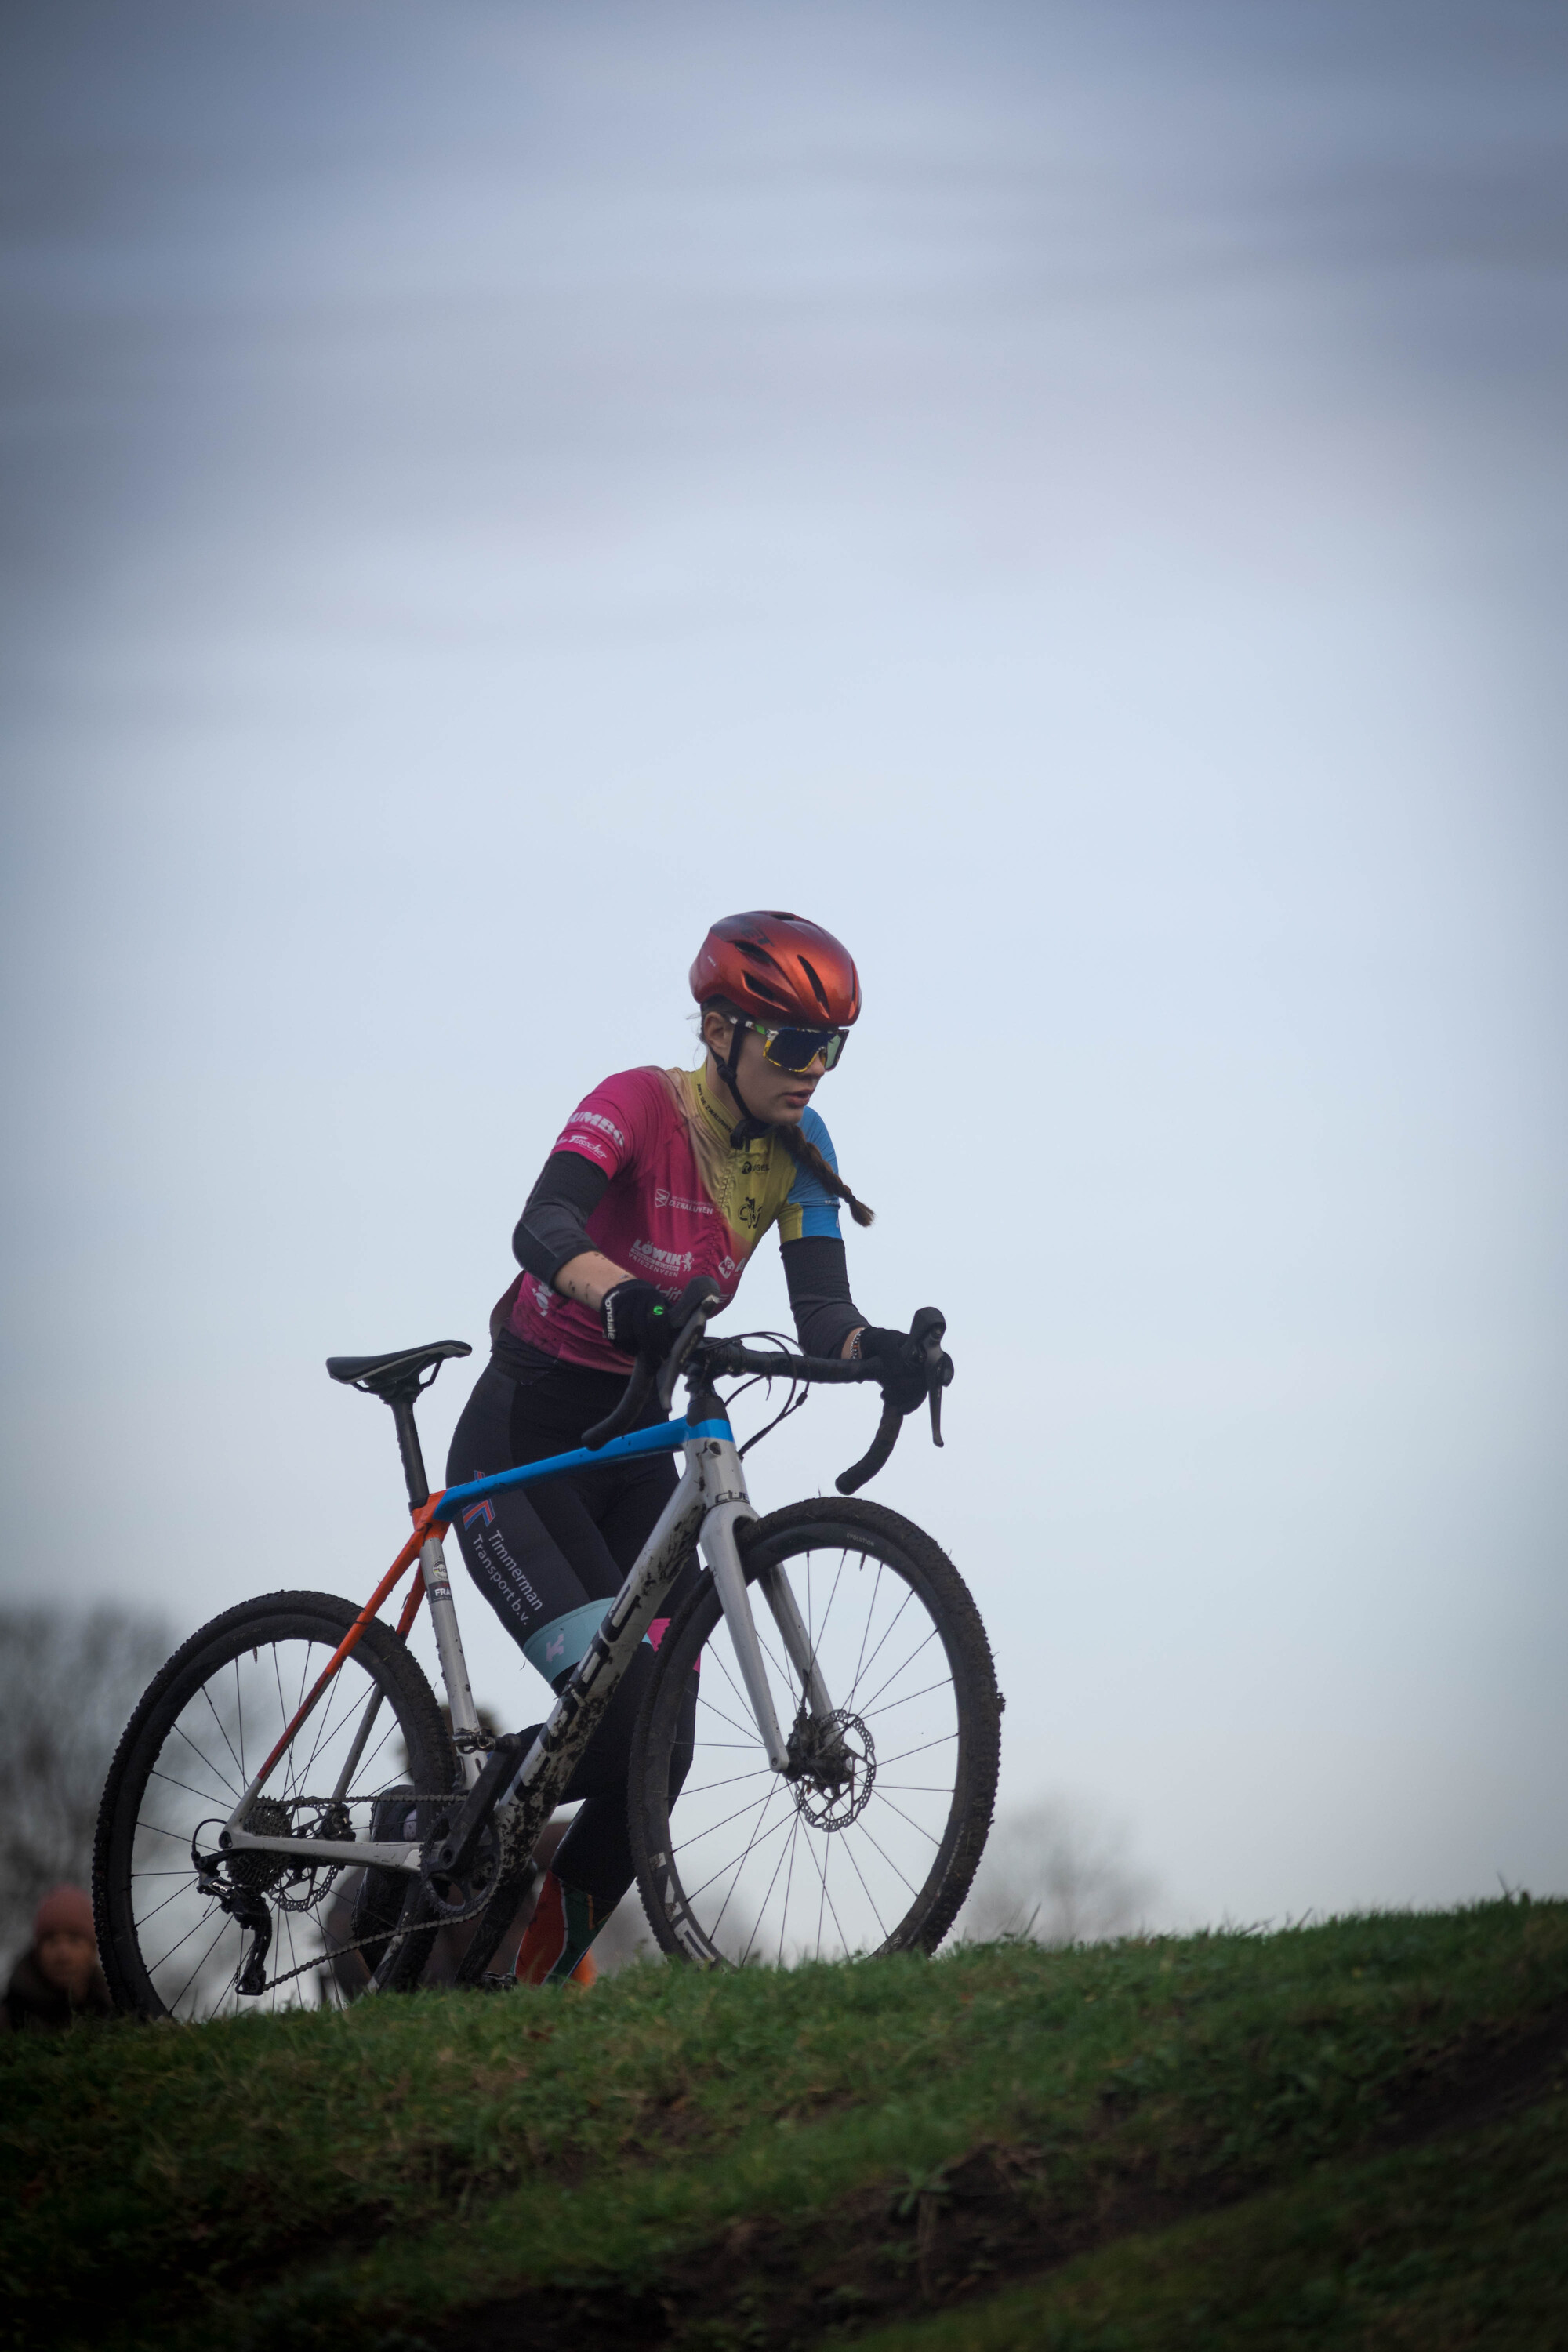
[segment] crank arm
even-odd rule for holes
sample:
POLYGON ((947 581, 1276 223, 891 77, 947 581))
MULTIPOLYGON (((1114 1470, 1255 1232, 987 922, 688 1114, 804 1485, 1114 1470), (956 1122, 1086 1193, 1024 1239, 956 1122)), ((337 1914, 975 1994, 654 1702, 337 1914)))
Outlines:
POLYGON ((431 1857, 431 1868, 441 1876, 464 1877, 473 1861, 486 1828, 505 1793, 526 1750, 521 1736, 507 1733, 497 1739, 457 1817, 431 1857))

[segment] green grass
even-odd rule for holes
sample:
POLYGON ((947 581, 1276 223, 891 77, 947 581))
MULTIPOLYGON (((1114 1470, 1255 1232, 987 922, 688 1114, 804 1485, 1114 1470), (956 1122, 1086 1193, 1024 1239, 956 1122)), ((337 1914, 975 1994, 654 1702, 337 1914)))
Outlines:
POLYGON ((1488 2130, 1447 2136, 1432 2145, 1361 2163, 1345 2160, 1317 2166, 1304 2181, 1255 2197, 1220 2215, 1124 2240, 1068 2263, 1045 2280, 860 2338, 860 2352, 1275 2352, 1275 2347, 1342 2346, 1363 2352, 1447 2352, 1485 2346, 1489 2352, 1543 2352, 1568 2342, 1568 2102, 1560 2097, 1488 2130))
MULTIPOLYGON (((941 1958, 714 1977, 648 1966, 581 1993, 437 1994, 202 2029, 119 2025, 11 2047, 0 2059, 0 2262, 16 2344, 352 2347, 432 2340, 477 2307, 527 2294, 530 2344, 806 2344, 897 2316, 903 2330, 867 2339, 899 2347, 1117 2347, 1279 2342, 1549 2344, 1548 2334, 1375 2333, 1334 2313, 1478 2309, 1489 2241, 1529 2234, 1539 2181, 1563 2182, 1561 2107, 1377 2156, 1398 2122, 1430 2134, 1552 2021, 1568 2026, 1568 1906, 1500 1903, 1450 1915, 1373 1916, 1278 1934, 1150 1940, 1066 1953, 996 1946, 941 1958), (1063 2263, 1042 2287, 984 2297, 987 2282, 1063 2263), (1269 2303, 1327 2318, 1259 2326, 1269 2303), (962 2314, 911 2315, 957 2295, 962 2314)), ((1528 2274, 1568 2343, 1563 2277, 1544 2253, 1528 2274)))

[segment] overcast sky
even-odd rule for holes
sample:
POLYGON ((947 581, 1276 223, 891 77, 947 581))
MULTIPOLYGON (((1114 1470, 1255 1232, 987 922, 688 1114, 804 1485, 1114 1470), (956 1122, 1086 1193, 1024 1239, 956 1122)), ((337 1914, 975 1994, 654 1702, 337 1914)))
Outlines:
MULTIPOLYGON (((850 1241, 857 1297, 879 1322, 942 1305, 959 1369, 941 1455, 911 1429, 873 1495, 930 1525, 975 1590, 1008 1692, 1005 1796, 1068 1795, 1124 1823, 1171 1921, 1568 1888, 1564 1811, 1563 697, 1568 32, 1555 5, 1299 4, 509 5, 58 1, 3 16, 5 902, 8 1118, 4 1422, 13 1506, 0 1595, 144 1601, 176 1633, 276 1584, 367 1591, 405 1523, 388 1416, 325 1381, 325 1354, 484 1332, 520 1203, 566 1109, 605 1071, 689 1054, 684 971, 712 916, 793 905, 841 934, 862 966, 867 1013, 819 1104, 877 1226, 850 1241)), ((752 1459, 763 1507, 831 1485, 874 1417, 863 1398, 825 1396, 752 1459)), ((532 1719, 542 1690, 460 1582, 480 1695, 510 1723, 532 1719)), ((456 1367, 422 1409, 434 1472, 473 1368, 456 1367)), ((785 1313, 770 1244, 731 1328, 785 1313)))

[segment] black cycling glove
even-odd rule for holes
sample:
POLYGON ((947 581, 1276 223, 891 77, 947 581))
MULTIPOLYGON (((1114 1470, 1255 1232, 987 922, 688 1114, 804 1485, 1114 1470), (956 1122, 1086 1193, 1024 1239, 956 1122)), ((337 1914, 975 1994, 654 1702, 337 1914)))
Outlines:
POLYGON ((607 1340, 619 1351, 657 1364, 669 1353, 680 1325, 663 1293, 656 1286, 639 1278, 626 1278, 608 1290, 601 1302, 600 1318, 607 1340))
POLYGON ((909 1333, 867 1326, 859 1331, 854 1351, 863 1361, 877 1361, 883 1395, 905 1415, 923 1402, 928 1393, 927 1376, 923 1350, 909 1333))

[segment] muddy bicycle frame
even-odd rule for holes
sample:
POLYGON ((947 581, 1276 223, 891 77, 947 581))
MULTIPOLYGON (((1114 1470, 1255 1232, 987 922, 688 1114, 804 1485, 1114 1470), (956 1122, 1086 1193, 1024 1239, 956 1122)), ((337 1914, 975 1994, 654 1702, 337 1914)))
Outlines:
MULTIPOLYGON (((752 1615, 737 1538, 738 1527, 755 1518, 730 1421, 704 1375, 693 1372, 689 1418, 679 1418, 451 1487, 415 1507, 413 1532, 226 1822, 217 1842, 226 1857, 247 1852, 287 1855, 294 1864, 372 1866, 419 1875, 428 1866, 421 1842, 255 1834, 242 1826, 274 1769, 402 1578, 418 1567, 396 1629, 405 1639, 422 1597, 426 1597, 468 1801, 436 1855, 437 1865, 459 1874, 484 1824, 474 1791, 483 1771, 496 1778, 495 1743, 478 1724, 442 1541, 453 1523, 484 1512, 495 1494, 620 1460, 684 1450, 684 1474, 543 1726, 489 1804, 508 1852, 520 1859, 531 1850, 695 1542, 712 1577, 769 1766, 783 1773, 791 1762, 769 1688, 759 1635, 752 1615)), ((829 1715, 834 1707, 784 1571, 775 1566, 756 1578, 814 1717, 829 1715)), ((331 1795, 345 1800, 383 1700, 378 1689, 370 1696, 331 1795)), ((844 1364, 823 1369, 838 1379, 875 1377, 873 1367, 844 1364)), ((679 1937, 684 1924, 671 1889, 671 1923, 679 1937)))

